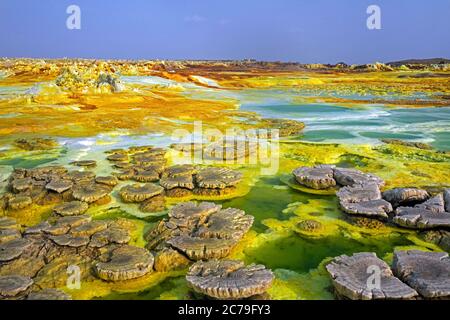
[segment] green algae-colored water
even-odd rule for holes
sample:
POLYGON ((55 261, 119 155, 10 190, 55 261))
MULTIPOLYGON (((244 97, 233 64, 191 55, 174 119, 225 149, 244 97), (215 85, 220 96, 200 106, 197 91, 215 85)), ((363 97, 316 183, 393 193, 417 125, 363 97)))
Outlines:
POLYGON ((317 239, 308 239, 292 233, 291 235, 268 242, 254 249, 245 250, 247 263, 260 263, 272 269, 284 269, 293 270, 299 273, 306 273, 311 269, 316 268, 325 258, 334 257, 343 254, 350 255, 357 252, 376 252, 379 257, 383 257, 388 253, 393 251, 395 247, 402 246, 411 245, 412 243, 406 239, 399 237, 388 241, 367 243, 362 242, 343 236, 333 236, 317 239))
POLYGON ((264 219, 273 218, 281 220, 287 219, 291 216, 282 212, 290 203, 299 202, 305 202, 312 196, 306 194, 300 193, 290 189, 285 185, 283 185, 277 177, 264 177, 257 182, 246 196, 233 199, 221 202, 224 208, 230 207, 239 208, 253 215, 255 219, 253 225, 253 229, 258 232, 263 232, 268 228, 262 223, 264 219), (275 193, 277 197, 273 197, 275 193))
POLYGON ((186 294, 188 290, 186 282, 183 275, 178 277, 171 277, 167 278, 161 282, 156 285, 149 288, 136 293, 135 292, 121 293, 116 292, 111 294, 107 296, 98 298, 98 299, 103 300, 149 300, 160 299, 166 292, 175 291, 180 291, 184 294, 186 294))

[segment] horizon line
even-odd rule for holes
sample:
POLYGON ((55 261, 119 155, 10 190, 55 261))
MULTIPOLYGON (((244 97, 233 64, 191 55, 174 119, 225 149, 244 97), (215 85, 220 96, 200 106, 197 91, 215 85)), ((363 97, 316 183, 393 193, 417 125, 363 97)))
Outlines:
POLYGON ((333 63, 314 62, 308 63, 297 61, 273 60, 260 60, 253 58, 229 59, 191 59, 187 58, 179 59, 146 58, 136 58, 138 59, 130 58, 101 58, 69 57, 53 57, 49 58, 41 57, 15 57, 1 56, 0 60, 10 59, 21 60, 86 60, 117 61, 133 61, 140 62, 138 61, 173 62, 184 62, 188 61, 201 62, 224 62, 247 61, 254 62, 290 64, 309 65, 317 64, 330 65, 344 64, 349 65, 360 65, 380 63, 388 64, 408 61, 447 60, 450 64, 450 58, 442 57, 413 58, 404 58, 397 60, 393 60, 386 62, 380 60, 364 63, 348 63, 343 60, 333 63))

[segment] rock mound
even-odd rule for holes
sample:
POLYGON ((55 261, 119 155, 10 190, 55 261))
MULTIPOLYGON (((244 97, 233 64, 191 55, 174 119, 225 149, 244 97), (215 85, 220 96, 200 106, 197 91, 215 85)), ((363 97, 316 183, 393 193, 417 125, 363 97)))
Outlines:
POLYGON ((230 260, 211 260, 209 261, 199 261, 192 265, 186 277, 188 284, 197 292, 216 299, 240 299, 249 298, 256 295, 263 294, 270 287, 274 277, 273 273, 261 265, 253 265, 245 266, 242 261, 230 260))

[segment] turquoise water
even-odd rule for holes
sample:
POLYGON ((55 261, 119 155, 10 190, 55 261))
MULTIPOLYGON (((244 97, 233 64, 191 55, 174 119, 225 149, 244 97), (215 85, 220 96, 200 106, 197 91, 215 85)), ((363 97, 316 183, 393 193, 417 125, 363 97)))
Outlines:
MULTIPOLYGON (((376 97, 371 94, 361 95, 357 94, 347 95, 343 93, 327 92, 304 91, 293 89, 289 90, 269 89, 246 89, 235 91, 202 87, 191 83, 182 83, 158 77, 148 76, 134 77, 121 77, 124 83, 131 83, 152 86, 179 86, 183 88, 183 93, 197 99, 219 100, 228 99, 235 100, 242 110, 256 112, 264 117, 293 119, 305 122, 307 126, 301 139, 307 141, 315 142, 364 143, 375 144, 384 138, 391 138, 428 143, 440 150, 450 150, 450 107, 434 108, 388 108, 382 105, 364 105, 360 107, 349 107, 327 104, 293 104, 294 97, 310 96, 334 96, 342 98, 361 99, 371 99, 376 97)), ((425 99, 429 96, 418 92, 413 96, 386 95, 383 99, 401 99, 406 98, 425 99)))
MULTIPOLYGON (((256 112, 264 117, 293 119, 305 122, 307 126, 301 139, 306 141, 317 142, 362 143, 377 144, 382 138, 393 138, 412 141, 429 143, 436 148, 442 150, 450 150, 450 108, 388 108, 382 105, 364 105, 360 107, 349 107, 327 104, 293 104, 294 97, 310 96, 333 96, 343 98, 369 100, 377 97, 371 94, 350 94, 331 92, 312 92, 293 89, 288 90, 270 89, 247 89, 236 91, 208 88, 189 83, 182 83, 157 77, 147 76, 143 77, 122 77, 123 83, 135 83, 143 85, 179 86, 185 89, 183 93, 197 99, 219 100, 228 99, 235 100, 242 110, 256 112)), ((383 95, 383 99, 401 99, 406 98, 427 99, 428 95, 417 92, 414 96, 383 95)))
POLYGON ((30 85, 25 85, 7 86, 1 85, 1 81, 0 83, 0 100, 7 99, 12 99, 18 96, 26 94, 31 92, 30 90, 34 87, 30 85))
POLYGON ((244 104, 240 109, 257 112, 265 117, 276 118, 288 118, 305 122, 307 126, 302 139, 307 141, 318 142, 370 143, 375 143, 384 138, 392 138, 429 143, 440 150, 450 150, 450 107, 434 108, 406 108, 392 109, 377 105, 371 105, 358 108, 350 108, 339 106, 323 104, 296 105, 276 104, 244 104))

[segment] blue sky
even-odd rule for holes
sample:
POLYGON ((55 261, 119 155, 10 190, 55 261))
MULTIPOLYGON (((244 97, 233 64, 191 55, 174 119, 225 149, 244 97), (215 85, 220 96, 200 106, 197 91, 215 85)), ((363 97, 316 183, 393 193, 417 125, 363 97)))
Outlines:
POLYGON ((450 0, 257 0, 108 0, 0 0, 0 56, 15 57, 43 57, 47 58, 70 57, 95 58, 164 59, 233 59, 254 58, 260 60, 297 61, 307 63, 334 63, 342 61, 349 63, 363 63, 411 58, 450 57, 450 0), (371 4, 380 5, 382 12, 382 30, 371 30, 366 29, 366 7, 371 4), (71 3, 81 7, 81 30, 70 30, 66 28, 67 8, 71 3))

